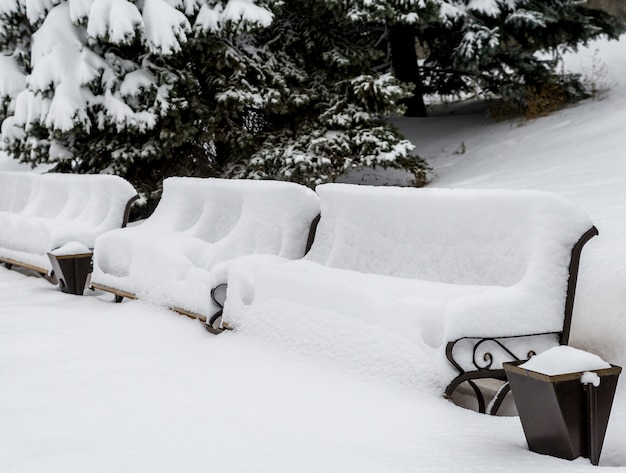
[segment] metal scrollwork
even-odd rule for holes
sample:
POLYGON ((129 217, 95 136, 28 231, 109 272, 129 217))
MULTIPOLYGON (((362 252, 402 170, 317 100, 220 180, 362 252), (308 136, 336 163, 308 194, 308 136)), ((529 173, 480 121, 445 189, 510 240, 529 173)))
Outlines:
POLYGON ((480 338, 466 337, 448 343, 446 349, 446 356, 449 362, 458 370, 459 374, 450 382, 445 391, 445 395, 450 398, 458 386, 464 383, 468 384, 474 392, 478 405, 479 412, 495 414, 509 391, 508 383, 504 385, 496 393, 488 405, 481 388, 475 381, 482 379, 489 378, 506 382, 506 375, 500 364, 505 361, 519 361, 536 355, 537 351, 542 351, 540 339, 545 340, 546 336, 555 337, 554 342, 558 340, 559 333, 538 333, 519 336, 480 338), (517 355, 514 350, 523 353, 527 353, 525 358, 517 355), (525 340, 520 344, 516 344, 516 340, 525 340), (530 340, 534 337, 538 337, 537 340, 530 340), (535 346, 529 349, 531 343, 535 346))
POLYGON ((510 356, 511 361, 520 360, 517 356, 498 339, 490 338, 482 339, 475 343, 473 349, 473 364, 478 369, 491 369, 494 362, 494 357, 487 344, 495 345, 495 348, 510 356), (485 351, 482 351, 483 347, 485 351))

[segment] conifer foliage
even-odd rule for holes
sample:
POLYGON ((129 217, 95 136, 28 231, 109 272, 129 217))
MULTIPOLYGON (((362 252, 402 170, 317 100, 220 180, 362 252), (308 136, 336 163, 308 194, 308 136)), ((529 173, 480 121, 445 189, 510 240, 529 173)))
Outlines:
POLYGON ((518 103, 523 109, 538 91, 550 89, 559 91, 567 101, 581 99, 586 93, 579 77, 559 71, 559 62, 563 53, 602 35, 615 39, 625 31, 623 22, 603 11, 588 8, 585 0, 445 0, 441 4, 439 17, 433 21, 415 24, 415 34, 424 52, 423 89, 426 93, 453 94, 471 91, 493 94, 518 103))
POLYGON ((333 180, 351 168, 362 166, 389 166, 413 170, 418 181, 424 180, 424 162, 411 154, 413 148, 386 120, 391 114, 402 113, 412 94, 426 92, 445 93, 462 91, 478 83, 481 89, 501 94, 519 94, 520 88, 554 79, 554 61, 536 56, 536 51, 553 52, 564 45, 572 47, 600 34, 618 35, 620 28, 608 15, 585 9, 578 0, 353 0, 37 0, 1 0, 0 5, 0 147, 25 163, 53 163, 55 171, 116 173, 130 179, 145 195, 157 191, 164 176, 179 175, 292 180, 310 185, 333 180), (391 74, 394 61, 389 32, 399 26, 412 28, 428 57, 418 79, 391 74))
POLYGON ((411 155, 412 146, 383 120, 402 109, 398 104, 408 90, 387 71, 374 72, 373 66, 380 56, 358 18, 363 12, 338 1, 206 0, 4 0, 0 9, 0 87, 3 148, 26 163, 53 163, 56 170, 75 172, 112 172, 128 178, 146 194, 156 190, 164 177, 172 174, 245 178, 268 178, 292 180, 310 185, 332 180, 349 168, 365 164, 404 167, 423 173, 423 163, 411 155))

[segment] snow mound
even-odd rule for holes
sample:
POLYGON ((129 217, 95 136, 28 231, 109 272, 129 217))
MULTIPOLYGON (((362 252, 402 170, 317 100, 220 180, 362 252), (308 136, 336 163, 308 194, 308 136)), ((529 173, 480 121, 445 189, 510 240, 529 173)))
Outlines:
POLYGON ((255 304, 250 315, 237 326, 237 333, 263 342, 269 345, 305 358, 313 358, 320 361, 325 365, 363 378, 374 379, 420 391, 427 389, 432 392, 438 391, 432 363, 433 349, 423 344, 416 345, 408 342, 405 338, 371 325, 362 324, 358 319, 328 310, 321 310, 312 306, 282 301, 268 301, 263 303, 255 304))

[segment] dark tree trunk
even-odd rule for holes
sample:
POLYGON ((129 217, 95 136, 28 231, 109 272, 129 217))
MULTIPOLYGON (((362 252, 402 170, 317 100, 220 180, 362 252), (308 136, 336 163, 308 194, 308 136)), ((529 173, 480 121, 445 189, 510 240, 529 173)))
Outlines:
POLYGON ((418 66, 418 60, 415 48, 415 30, 413 26, 402 24, 395 24, 390 27, 389 38, 391 50, 391 61, 394 72, 397 78, 401 81, 414 84, 413 96, 404 100, 403 103, 407 108, 404 116, 415 117, 426 117, 427 113, 423 98, 423 92, 421 76, 418 66))

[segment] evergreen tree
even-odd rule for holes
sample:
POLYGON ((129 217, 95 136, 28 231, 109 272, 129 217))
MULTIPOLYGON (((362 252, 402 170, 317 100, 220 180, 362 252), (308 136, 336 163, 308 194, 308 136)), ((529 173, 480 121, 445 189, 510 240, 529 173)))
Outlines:
MULTIPOLYGON (((32 29, 31 64, 25 87, 12 91, 2 136, 5 148, 22 161, 54 163, 56 170, 75 172, 113 172, 128 178, 147 195, 157 190, 164 176, 183 175, 288 179, 312 185, 333 179, 353 166, 378 164, 405 167, 423 174, 423 163, 409 154, 412 146, 383 120, 391 113, 403 110, 395 104, 408 93, 390 74, 375 72, 372 67, 379 53, 370 48, 371 39, 353 7, 350 11, 342 2, 272 1, 232 0, 223 2, 211 0, 29 0, 29 5, 39 5, 36 17, 27 17, 27 27, 32 29)), ((18 7, 26 0, 13 0, 18 7)))
POLYGON ((16 0, 12 1, 7 0, 0 5, 0 124, 8 116, 15 112, 15 100, 18 94, 26 88, 26 78, 30 71, 30 46, 33 29, 27 18, 25 6, 16 0))
POLYGON ((236 175, 270 177, 293 180, 313 185, 320 182, 331 181, 351 168, 363 166, 386 166, 403 167, 414 171, 418 180, 423 180, 424 167, 422 162, 411 155, 412 145, 386 123, 385 118, 402 111, 399 102, 409 94, 409 89, 403 86, 389 73, 375 71, 375 65, 380 62, 381 53, 371 47, 374 38, 363 19, 364 10, 357 10, 357 2, 312 2, 304 0, 291 2, 278 12, 272 24, 257 35, 258 44, 272 51, 276 76, 280 81, 273 89, 278 93, 277 101, 264 109, 255 109, 262 122, 254 135, 262 139, 250 162, 234 170, 236 175))
POLYGON ((415 23, 414 32, 425 53, 422 90, 426 93, 453 94, 478 91, 499 96, 517 103, 523 110, 531 100, 542 93, 559 95, 564 102, 582 98, 586 93, 579 77, 559 74, 558 66, 562 54, 602 35, 615 39, 626 30, 622 21, 602 11, 587 8, 583 0, 485 0, 480 2, 468 0, 446 0, 441 3, 440 13, 435 20, 415 23))
POLYGON ((55 171, 108 172, 125 176, 147 196, 157 192, 164 177, 175 175, 287 179, 311 185, 333 180, 355 166, 391 166, 413 170, 417 181, 424 181, 425 164, 411 153, 412 147, 385 119, 408 108, 413 115, 424 113, 421 93, 459 93, 478 86, 481 90, 524 100, 533 87, 555 83, 572 96, 580 90, 575 78, 560 79, 553 70, 559 53, 604 33, 615 38, 623 26, 602 12, 589 10, 575 0, 404 0, 294 0, 287 2, 279 0, 3 0, 0 6, 0 112, 2 147, 22 162, 53 163, 55 171), (412 37, 416 37, 428 53, 424 67, 418 69, 412 37))

